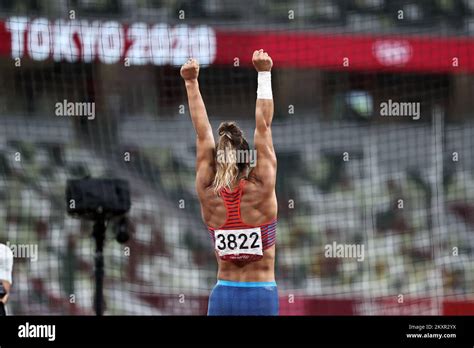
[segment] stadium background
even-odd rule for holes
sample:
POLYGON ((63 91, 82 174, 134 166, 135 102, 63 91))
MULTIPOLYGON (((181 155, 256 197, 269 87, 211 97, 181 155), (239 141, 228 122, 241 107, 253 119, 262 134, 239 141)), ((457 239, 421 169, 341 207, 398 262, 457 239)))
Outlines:
POLYGON ((249 60, 254 49, 265 48, 274 59, 273 86, 275 103, 274 140, 279 163, 277 186, 279 209, 277 272, 282 314, 297 315, 330 314, 367 315, 382 314, 474 314, 474 157, 473 153, 474 67, 474 2, 469 0, 370 0, 278 1, 78 0, 74 1, 2 0, 0 8, 0 243, 38 246, 38 260, 20 256, 15 259, 13 292, 9 306, 11 314, 92 314, 93 280, 93 243, 90 223, 71 218, 66 215, 64 194, 66 179, 87 176, 123 177, 131 183, 133 204, 129 217, 132 239, 125 245, 116 244, 110 225, 105 257, 107 314, 205 314, 208 295, 215 282, 216 268, 211 242, 201 221, 194 185, 194 137, 179 67, 191 54, 201 61, 200 85, 213 127, 223 120, 236 119, 252 141, 257 76, 249 60), (380 104, 389 101, 421 103, 421 118, 380 116, 380 104), (333 242, 365 245, 365 260, 324 257, 324 246, 333 242), (96 118, 55 116, 55 104, 62 101, 95 103, 96 118))

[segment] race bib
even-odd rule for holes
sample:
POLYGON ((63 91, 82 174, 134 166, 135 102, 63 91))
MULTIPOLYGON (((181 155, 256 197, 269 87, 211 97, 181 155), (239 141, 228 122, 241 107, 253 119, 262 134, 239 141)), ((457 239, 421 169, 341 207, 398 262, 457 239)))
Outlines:
POLYGON ((214 230, 215 242, 215 250, 218 252, 219 256, 244 254, 263 255, 263 246, 261 234, 261 229, 259 228, 242 229, 238 230, 214 230))

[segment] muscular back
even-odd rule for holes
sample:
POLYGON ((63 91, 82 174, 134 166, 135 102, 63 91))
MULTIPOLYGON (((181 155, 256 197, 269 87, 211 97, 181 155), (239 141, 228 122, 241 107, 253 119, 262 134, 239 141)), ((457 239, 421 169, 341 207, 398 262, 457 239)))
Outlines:
MULTIPOLYGON (((250 175, 248 179, 242 179, 247 181, 244 187, 240 207, 242 220, 247 224, 252 225, 262 225, 277 217, 277 201, 274 187, 267 187, 255 178, 250 175)), ((226 209, 222 198, 215 193, 213 189, 210 187, 202 190, 198 189, 199 196, 203 221, 206 225, 214 228, 218 228, 224 224, 226 219, 226 209)))
MULTIPOLYGON (((262 225, 276 218, 277 214, 277 201, 274 186, 271 188, 259 182, 259 180, 250 175, 244 186, 240 208, 242 221, 249 225, 262 225)), ((219 267, 218 272, 218 278, 227 280, 251 282, 264 281, 273 281, 275 277, 274 275, 275 245, 264 251, 263 259, 255 262, 241 264, 222 260, 216 255, 219 267)), ((217 195, 211 188, 198 190, 201 207, 202 217, 205 224, 210 227, 214 228, 218 228, 224 224, 226 220, 226 209, 222 198, 217 195)))

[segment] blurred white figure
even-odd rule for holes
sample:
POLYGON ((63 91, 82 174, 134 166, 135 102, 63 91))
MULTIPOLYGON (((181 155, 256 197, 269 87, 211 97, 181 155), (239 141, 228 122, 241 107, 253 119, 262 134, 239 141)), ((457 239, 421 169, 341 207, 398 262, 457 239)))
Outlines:
POLYGON ((7 246, 3 244, 0 244, 0 316, 5 316, 6 314, 5 306, 8 301, 9 296, 12 283, 13 259, 13 253, 11 249, 7 246))

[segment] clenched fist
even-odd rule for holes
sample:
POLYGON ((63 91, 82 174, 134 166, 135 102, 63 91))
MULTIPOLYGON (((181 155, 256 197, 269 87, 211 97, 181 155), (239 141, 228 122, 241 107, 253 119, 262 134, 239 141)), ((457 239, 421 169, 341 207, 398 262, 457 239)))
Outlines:
POLYGON ((252 59, 252 62, 254 66, 258 72, 265 71, 270 71, 273 65, 273 62, 270 56, 262 49, 254 51, 252 59))
POLYGON ((193 58, 190 58, 186 63, 182 65, 180 72, 182 78, 187 81, 190 80, 197 80, 199 73, 199 64, 197 60, 193 58))

